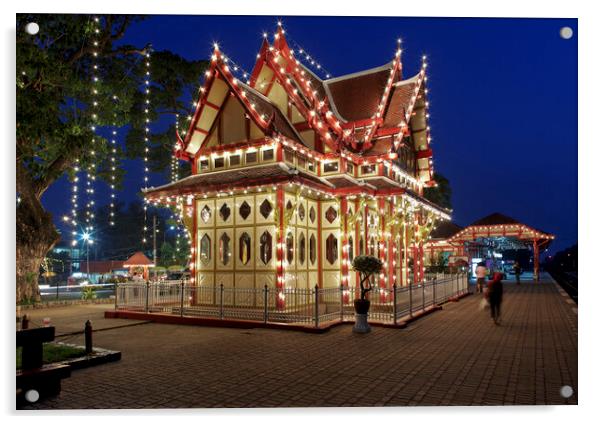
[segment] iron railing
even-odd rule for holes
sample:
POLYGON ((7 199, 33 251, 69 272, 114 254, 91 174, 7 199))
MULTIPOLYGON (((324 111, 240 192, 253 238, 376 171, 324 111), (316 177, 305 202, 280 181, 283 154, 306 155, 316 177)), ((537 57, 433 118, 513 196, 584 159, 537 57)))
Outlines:
MULTIPOLYGON (((116 288, 115 309, 153 313, 172 314, 189 317, 201 317, 225 320, 244 320, 271 323, 293 324, 316 327, 333 322, 355 320, 354 300, 358 298, 360 293, 355 287, 309 288, 293 288, 279 289, 271 287, 255 288, 238 288, 221 285, 211 286, 200 286, 181 281, 156 283, 150 282, 130 282, 118 284, 116 288)), ((424 281, 410 286, 387 288, 376 288, 367 294, 371 303, 368 321, 395 324, 469 291, 467 274, 440 274, 424 281)))

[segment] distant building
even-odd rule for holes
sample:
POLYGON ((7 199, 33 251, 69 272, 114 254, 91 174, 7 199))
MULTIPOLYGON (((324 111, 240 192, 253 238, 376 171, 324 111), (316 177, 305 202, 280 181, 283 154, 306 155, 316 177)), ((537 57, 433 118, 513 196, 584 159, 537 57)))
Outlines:
POLYGON ((88 261, 83 260, 81 263, 81 271, 73 273, 72 278, 79 279, 88 279, 91 283, 96 284, 103 282, 105 282, 115 275, 127 275, 128 271, 124 266, 124 261, 88 261))

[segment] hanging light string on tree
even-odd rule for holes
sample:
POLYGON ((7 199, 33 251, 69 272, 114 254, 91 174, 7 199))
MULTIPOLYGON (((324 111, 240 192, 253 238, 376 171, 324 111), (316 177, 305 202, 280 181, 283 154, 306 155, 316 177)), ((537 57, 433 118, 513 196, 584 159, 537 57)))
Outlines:
MULTIPOLYGON (((144 70, 144 103, 143 107, 144 113, 144 129, 143 178, 143 187, 145 190, 148 188, 149 170, 148 156, 149 152, 150 120, 149 116, 151 104, 150 100, 151 88, 151 72, 150 74, 151 47, 148 46, 145 53, 144 70)), ((144 220, 142 240, 143 246, 147 241, 147 218, 148 200, 145 198, 143 206, 144 212, 144 220)))
MULTIPOLYGON (((110 226, 115 226, 115 212, 116 192, 115 188, 116 178, 115 174, 116 170, 116 161, 117 127, 114 121, 111 129, 110 152, 109 165, 110 177, 109 188, 110 186, 109 203, 109 222, 110 226)), ((116 105, 118 100, 117 96, 113 94, 113 99, 116 105)), ((114 114, 115 119, 117 114, 114 114)))
POLYGON ((96 165, 96 148, 97 139, 96 134, 98 118, 98 100, 100 80, 98 70, 98 50, 99 44, 98 37, 100 32, 99 25, 99 18, 94 16, 92 25, 93 31, 91 41, 93 46, 92 55, 92 67, 91 71, 92 89, 92 101, 91 106, 92 116, 92 123, 91 127, 93 134, 91 141, 90 158, 86 171, 86 193, 87 197, 86 208, 86 231, 89 235, 94 229, 94 215, 93 208, 95 203, 94 198, 95 189, 94 188, 96 165))

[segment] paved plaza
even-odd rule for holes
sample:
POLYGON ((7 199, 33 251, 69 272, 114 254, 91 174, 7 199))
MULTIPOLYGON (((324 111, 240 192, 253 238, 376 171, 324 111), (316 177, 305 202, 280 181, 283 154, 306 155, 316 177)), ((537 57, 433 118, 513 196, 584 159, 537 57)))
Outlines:
MULTIPOLYGON (((72 372, 72 377, 64 381, 61 396, 28 406, 32 409, 77 408, 172 408, 348 406, 577 404, 577 306, 551 281, 538 284, 528 282, 521 285, 506 284, 501 326, 495 326, 478 306, 481 296, 474 295, 444 305, 443 309, 413 322, 403 329, 373 327, 373 332, 365 335, 352 334, 350 325, 338 326, 323 334, 264 329, 245 330, 146 323, 109 329, 113 325, 127 325, 132 321, 104 319, 98 305, 72 307, 76 312, 72 320, 65 308, 30 311, 34 321, 50 315, 60 334, 84 325, 76 320, 92 319, 96 327, 106 328, 94 334, 94 344, 100 347, 122 351, 122 361, 72 372), (560 395, 560 387, 570 385, 575 393, 567 400, 560 395)), ((83 343, 80 335, 66 337, 71 342, 83 343)))

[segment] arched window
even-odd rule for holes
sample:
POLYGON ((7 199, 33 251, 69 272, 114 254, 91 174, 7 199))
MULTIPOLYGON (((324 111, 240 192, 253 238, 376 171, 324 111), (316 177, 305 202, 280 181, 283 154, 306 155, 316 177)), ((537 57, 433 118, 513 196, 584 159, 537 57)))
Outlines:
POLYGON ((294 257, 294 238, 292 232, 289 232, 286 237, 286 257, 288 265, 292 264, 294 257))
POLYGON ((251 256, 251 239, 248 233, 243 232, 239 239, 239 258, 242 264, 245 265, 249 263, 251 256))
POLYGON ((309 239, 309 259, 312 265, 314 265, 316 261, 316 239, 314 234, 312 234, 309 239))
POLYGON ((231 254, 230 249, 230 237, 225 233, 223 233, 219 241, 219 259, 223 265, 227 265, 229 263, 231 254))
POLYGON ((326 258, 331 265, 332 265, 337 261, 338 257, 338 241, 335 235, 331 233, 326 240, 326 258))
POLYGON ((305 261, 305 254, 306 240, 303 232, 299 236, 299 250, 298 248, 299 262, 302 266, 303 265, 305 261))
POLYGON ((200 242, 200 257, 201 261, 204 265, 208 265, 210 263, 211 259, 211 238, 207 235, 209 234, 204 234, 200 242))
POLYGON ((265 230, 260 237, 260 258, 262 262, 266 265, 271 261, 272 255, 272 236, 269 231, 265 230))

